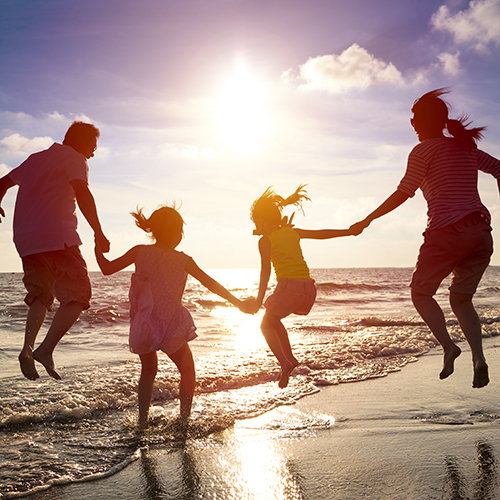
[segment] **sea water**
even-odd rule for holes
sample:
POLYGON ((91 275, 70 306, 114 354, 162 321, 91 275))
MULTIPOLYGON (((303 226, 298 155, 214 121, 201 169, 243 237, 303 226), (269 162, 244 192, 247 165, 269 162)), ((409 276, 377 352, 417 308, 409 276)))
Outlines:
MULTIPOLYGON (((170 449, 182 438, 177 428, 179 375, 172 362, 161 353, 151 409, 151 427, 144 433, 137 432, 137 385, 140 369, 139 358, 128 351, 128 292, 131 272, 121 272, 109 278, 92 272, 93 299, 91 308, 84 313, 56 348, 55 361, 62 378, 61 382, 51 379, 39 364, 41 379, 28 382, 20 373, 17 358, 22 343, 27 308, 23 302, 24 291, 20 274, 0 274, 0 498, 14 498, 57 485, 112 475, 137 458, 147 446, 170 449)), ((205 289, 196 280, 188 279, 184 300, 197 326, 198 338, 190 343, 195 359, 198 383, 189 433, 190 440, 202 439, 214 432, 314 393, 326 385, 361 381, 402 369, 437 344, 412 306, 408 286, 411 275, 410 268, 372 268, 368 269, 317 269, 312 271, 318 290, 316 305, 308 316, 290 316, 284 320, 295 355, 302 362, 294 371, 287 389, 279 389, 277 382, 279 367, 266 345, 259 329, 262 313, 247 316, 205 289)), ((500 321, 500 267, 489 267, 474 298, 485 336, 498 336, 500 321)), ((255 295, 258 287, 259 270, 216 270, 209 273, 240 298, 255 295)), ((448 305, 445 282, 436 295, 445 312, 451 336, 457 341, 464 341, 448 305)), ((42 340, 53 313, 49 313, 40 334, 42 340)), ((329 422, 310 421, 300 425, 329 426, 329 422)))

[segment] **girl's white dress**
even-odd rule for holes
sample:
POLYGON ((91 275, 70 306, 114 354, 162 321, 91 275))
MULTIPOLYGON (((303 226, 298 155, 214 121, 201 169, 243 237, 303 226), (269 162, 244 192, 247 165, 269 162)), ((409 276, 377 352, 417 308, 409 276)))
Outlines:
POLYGON ((129 294, 130 304, 130 324, 129 345, 131 352, 138 354, 146 354, 150 352, 161 350, 169 354, 173 353, 185 343, 197 337, 196 328, 190 313, 182 304, 182 298, 187 278, 185 267, 190 257, 179 251, 164 251, 154 245, 145 245, 140 248, 135 261, 135 271, 131 278, 131 285, 129 294))

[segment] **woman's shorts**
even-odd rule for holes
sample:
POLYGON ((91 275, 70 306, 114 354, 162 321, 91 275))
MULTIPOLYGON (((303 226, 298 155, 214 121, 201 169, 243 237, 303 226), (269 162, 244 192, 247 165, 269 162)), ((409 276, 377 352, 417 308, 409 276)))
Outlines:
POLYGON ((279 318, 283 318, 291 314, 307 315, 314 304, 316 296, 316 288, 314 280, 307 279, 280 278, 274 291, 266 300, 264 304, 265 309, 279 318))
POLYGON ((422 294, 431 296, 435 294, 441 283, 451 272, 452 275, 449 291, 465 294, 474 294, 485 270, 488 266, 493 252, 493 242, 491 234, 491 227, 486 218, 480 212, 474 212, 452 225, 441 229, 427 231, 424 235, 424 242, 420 249, 410 286, 415 291, 422 294))
POLYGON ((91 286, 85 261, 77 245, 61 250, 40 253, 22 257, 24 273, 23 282, 28 293, 25 298, 25 302, 29 307, 36 299, 40 299, 47 309, 51 311, 55 297, 62 304, 73 302, 82 303, 85 310, 90 307, 91 291, 91 286))

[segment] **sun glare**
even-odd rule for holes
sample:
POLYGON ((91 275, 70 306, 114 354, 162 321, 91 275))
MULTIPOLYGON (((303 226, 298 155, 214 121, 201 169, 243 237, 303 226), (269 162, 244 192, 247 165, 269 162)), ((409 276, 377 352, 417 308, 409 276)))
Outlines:
POLYGON ((265 107, 266 94, 263 82, 249 72, 244 66, 240 65, 225 85, 217 102, 217 119, 220 139, 232 145, 249 149, 263 147, 266 136, 269 131, 270 119, 265 107))

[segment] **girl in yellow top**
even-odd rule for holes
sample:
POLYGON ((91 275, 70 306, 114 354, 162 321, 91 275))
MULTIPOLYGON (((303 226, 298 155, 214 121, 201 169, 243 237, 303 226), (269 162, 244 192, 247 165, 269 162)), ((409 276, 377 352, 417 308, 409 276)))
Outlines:
POLYGON ((302 209, 302 202, 309 199, 304 189, 305 185, 300 185, 292 195, 284 199, 269 188, 251 206, 251 218, 256 228, 253 234, 262 235, 259 241, 259 250, 261 258, 261 269, 259 290, 255 305, 255 311, 259 309, 263 302, 271 272, 271 264, 273 265, 278 283, 276 288, 264 303, 266 310, 261 325, 261 329, 268 345, 280 363, 281 369, 279 380, 279 388, 287 387, 290 374, 300 362, 293 356, 288 334, 281 320, 291 314, 307 315, 313 306, 316 296, 315 282, 311 277, 300 246, 300 239, 326 239, 359 234, 359 232, 346 229, 307 230, 295 228, 291 224, 293 216, 289 220, 281 214, 286 205, 294 205, 302 209))

